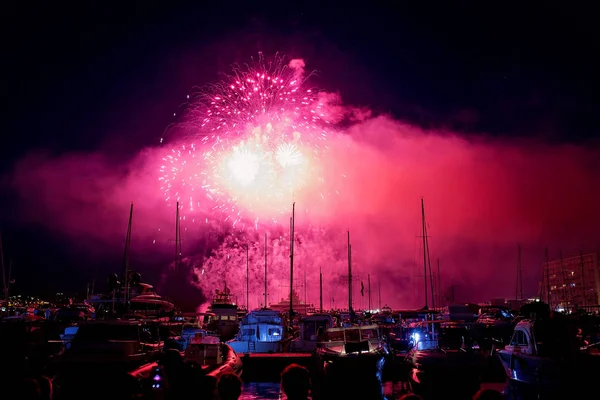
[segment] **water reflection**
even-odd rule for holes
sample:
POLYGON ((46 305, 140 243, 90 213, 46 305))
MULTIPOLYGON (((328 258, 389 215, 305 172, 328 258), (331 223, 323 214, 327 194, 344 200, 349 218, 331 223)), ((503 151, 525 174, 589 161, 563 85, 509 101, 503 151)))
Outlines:
POLYGON ((262 382, 260 383, 244 383, 243 388, 243 392, 239 400, 249 400, 272 399, 280 399, 280 383, 262 382))
MULTIPOLYGON (((280 384, 268 382, 258 383, 244 383, 243 388, 243 392, 239 400, 251 400, 274 399, 281 399, 280 390, 280 384)), ((401 383, 393 384, 390 382, 386 382, 384 386, 385 396, 386 400, 398 399, 402 394, 406 393, 405 389, 401 383)), ((355 396, 350 396, 351 398, 355 396)))

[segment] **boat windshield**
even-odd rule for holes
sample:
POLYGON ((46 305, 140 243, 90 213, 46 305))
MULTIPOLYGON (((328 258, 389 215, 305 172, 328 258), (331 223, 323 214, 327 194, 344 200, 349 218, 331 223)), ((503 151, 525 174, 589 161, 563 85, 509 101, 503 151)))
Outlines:
POLYGON ((327 332, 327 337, 329 341, 344 341, 344 331, 340 330, 341 331, 331 331, 327 332))
POLYGON ((307 321, 303 322, 303 338, 306 340, 317 340, 317 336, 319 333, 319 328, 323 331, 330 327, 328 321, 324 320, 317 320, 315 321, 307 321))
POLYGON ((345 340, 348 341, 360 341, 360 333, 359 329, 348 329, 346 330, 345 331, 345 340))

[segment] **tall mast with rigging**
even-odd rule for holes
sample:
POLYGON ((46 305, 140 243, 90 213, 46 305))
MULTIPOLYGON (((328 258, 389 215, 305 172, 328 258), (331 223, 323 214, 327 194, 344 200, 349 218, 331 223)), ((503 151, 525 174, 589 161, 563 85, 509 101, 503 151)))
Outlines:
POLYGON ((304 312, 306 316, 308 314, 307 311, 308 304, 307 299, 307 282, 306 271, 304 271, 304 307, 305 311, 304 312))
POLYGON ((176 204, 176 223, 175 232, 176 236, 175 241, 175 270, 178 270, 180 266, 182 253, 181 246, 181 239, 180 220, 179 205, 179 201, 176 204))
POLYGON ((352 258, 350 238, 350 233, 348 230, 347 235, 348 257, 348 308, 351 320, 353 319, 352 293, 352 258))
POLYGON ((425 305, 424 309, 428 309, 428 295, 427 272, 427 245, 426 228, 425 215, 424 204, 424 200, 425 199, 421 198, 422 218, 422 230, 423 252, 423 261, 424 275, 425 305))
POLYGON ((246 308, 248 312, 249 310, 249 251, 248 244, 246 244, 246 308))
POLYGON ((322 268, 320 267, 319 281, 320 287, 319 285, 320 291, 320 313, 323 313, 323 285, 322 272, 322 268))
POLYGON ((518 246, 518 260, 517 269, 516 290, 516 294, 515 296, 517 301, 522 300, 523 298, 522 274, 521 248, 520 243, 518 246))
POLYGON ((294 258, 294 243, 295 221, 295 203, 294 201, 292 211, 292 215, 290 219, 290 285, 289 308, 289 314, 291 319, 293 313, 293 280, 294 258))
POLYGON ((130 267, 129 263, 131 236, 132 227, 133 207, 133 203, 131 203, 129 217, 128 226, 124 251, 122 265, 121 280, 124 286, 124 295, 123 301, 127 308, 129 293, 129 281, 130 267))
POLYGON ((265 241, 264 248, 264 308, 268 308, 267 301, 268 292, 267 269, 267 233, 265 233, 264 237, 265 241))
POLYGON ((3 294, 6 301, 8 301, 8 279, 6 275, 3 250, 1 233, 0 235, 0 263, 2 268, 3 290, 3 294))
POLYGON ((546 246, 545 251, 545 264, 546 286, 547 302, 549 306, 550 309, 552 309, 551 300, 551 290, 550 281, 549 264, 549 260, 548 249, 546 246))
POLYGON ((369 311, 370 313, 372 309, 371 298, 371 285, 370 274, 368 274, 368 303, 369 311))

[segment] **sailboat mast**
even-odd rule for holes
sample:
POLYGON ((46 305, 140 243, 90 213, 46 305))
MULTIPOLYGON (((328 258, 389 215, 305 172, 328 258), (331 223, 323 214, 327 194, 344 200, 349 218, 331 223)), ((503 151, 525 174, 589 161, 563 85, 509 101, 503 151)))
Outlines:
POLYGON ((323 286, 322 273, 322 269, 320 266, 320 282, 319 280, 320 286, 320 313, 323 313, 323 286))
POLYGON ((1 232, 0 234, 0 261, 2 269, 3 288, 3 292, 5 300, 8 301, 8 285, 5 268, 4 257, 3 250, 1 232))
POLYGON ((295 220, 295 203, 294 201, 292 211, 292 216, 290 220, 290 281, 289 314, 291 319, 293 313, 293 280, 294 258, 294 242, 295 220))
POLYGON ((348 230, 347 234, 348 248, 348 299, 349 305, 348 303, 348 308, 350 315, 351 320, 353 319, 352 296, 352 263, 351 250, 350 237, 350 233, 348 230))
POLYGON ((123 282, 124 288, 124 303, 126 306, 128 302, 129 292, 129 256, 131 237, 132 224, 133 210, 133 203, 131 203, 129 216, 128 227, 126 236, 126 240, 123 258, 122 267, 121 282, 123 282))
POLYGON ((546 246, 545 251, 546 271, 545 270, 546 276, 546 281, 547 289, 546 287, 547 293, 546 291, 547 297, 547 302, 549 306, 550 309, 552 309, 551 302, 551 296, 549 274, 549 262, 548 249, 546 246))
POLYGON ((246 308, 248 312, 249 310, 249 261, 249 251, 248 244, 246 244, 246 271, 246 308))
POLYGON ((372 309, 371 302, 371 287, 370 274, 368 274, 368 301, 369 313, 372 309))
POLYGON ((422 232, 423 250, 424 272, 425 305, 425 309, 428 309, 428 290, 427 285, 428 287, 427 280, 427 259, 426 236, 426 229, 424 204, 424 200, 425 199, 421 198, 422 218, 422 232))
POLYGON ((181 247, 180 226, 179 203, 178 201, 176 204, 176 228, 175 226, 176 231, 175 248, 176 246, 175 253, 175 269, 177 270, 179 267, 181 256, 181 247))
POLYGON ((443 307, 442 296, 441 282, 440 265, 440 260, 438 257, 437 262, 437 273, 438 299, 438 304, 441 309, 443 307))
POLYGON ((6 296, 7 300, 9 298, 11 281, 12 281, 12 274, 13 260, 11 259, 10 258, 8 272, 7 277, 6 292, 6 296))
POLYGON ((516 292, 516 299, 517 301, 522 300, 523 296, 522 281, 522 272, 521 251, 521 247, 519 243, 518 248, 518 260, 517 271, 516 292))
POLYGON ((305 307, 304 305, 305 311, 305 315, 307 315, 307 286, 306 271, 304 271, 304 299, 305 307))
POLYGON ((268 288, 267 281, 267 235, 265 232, 264 239, 265 237, 264 254, 264 308, 267 308, 267 292, 268 288))
POLYGON ((427 262, 429 273, 430 286, 431 296, 431 300, 432 308, 435 309, 435 303, 436 305, 435 298, 435 293, 434 282, 431 264, 430 249, 429 250, 428 233, 427 228, 425 228, 425 234, 426 232, 425 238, 427 253, 427 262))
POLYGON ((380 281, 378 281, 378 298, 379 310, 381 310, 381 290, 380 281))

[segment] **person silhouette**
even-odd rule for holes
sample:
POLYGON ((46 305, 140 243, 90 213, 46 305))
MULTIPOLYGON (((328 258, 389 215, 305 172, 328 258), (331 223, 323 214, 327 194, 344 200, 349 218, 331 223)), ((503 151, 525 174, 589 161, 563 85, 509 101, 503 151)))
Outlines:
POLYGON ((292 364, 285 368, 281 375, 281 387, 288 400, 305 400, 309 399, 310 389, 311 383, 309 370, 297 364, 292 364))

